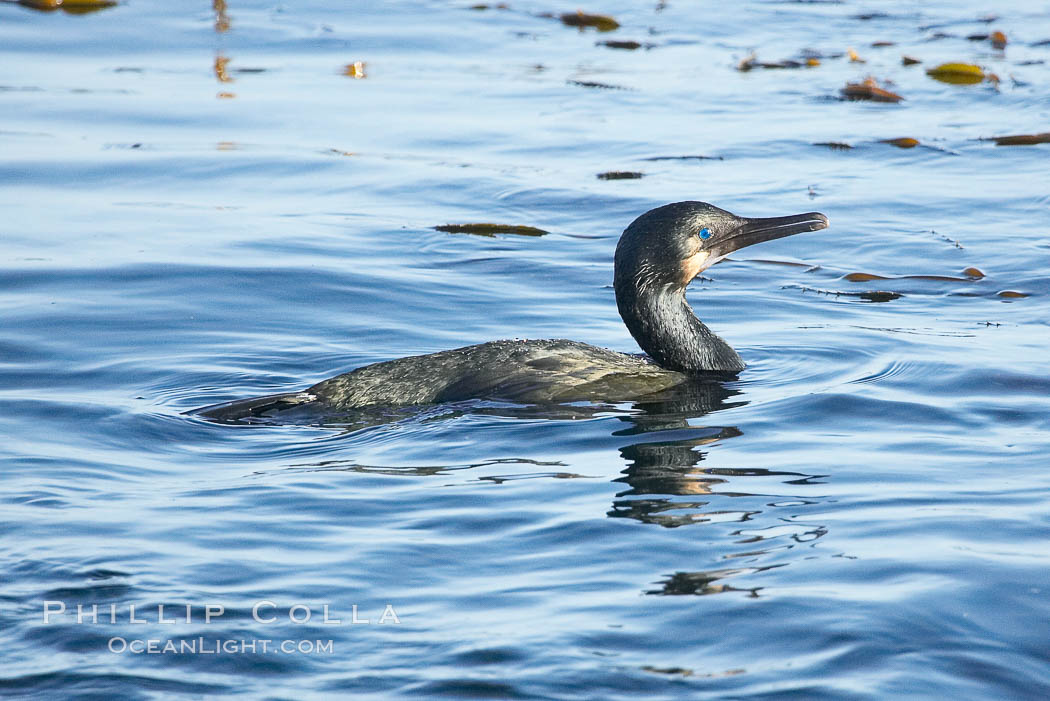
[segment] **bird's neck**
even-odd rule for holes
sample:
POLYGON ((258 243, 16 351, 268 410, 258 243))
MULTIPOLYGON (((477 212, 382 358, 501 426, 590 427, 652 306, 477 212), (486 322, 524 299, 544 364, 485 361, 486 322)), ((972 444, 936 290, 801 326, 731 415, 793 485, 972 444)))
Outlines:
POLYGON ((660 287, 655 289, 618 291, 617 300, 619 311, 629 331, 643 350, 664 369, 688 372, 739 372, 745 368, 744 362, 732 347, 713 332, 697 318, 685 299, 684 288, 660 287))

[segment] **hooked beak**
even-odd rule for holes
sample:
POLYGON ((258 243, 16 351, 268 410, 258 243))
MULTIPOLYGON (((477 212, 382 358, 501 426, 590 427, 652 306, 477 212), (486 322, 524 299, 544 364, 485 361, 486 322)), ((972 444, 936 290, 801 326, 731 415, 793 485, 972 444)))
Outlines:
POLYGON ((800 233, 825 229, 829 224, 828 218, 823 214, 816 211, 802 214, 770 218, 740 218, 740 226, 716 246, 717 256, 723 256, 751 245, 800 233))

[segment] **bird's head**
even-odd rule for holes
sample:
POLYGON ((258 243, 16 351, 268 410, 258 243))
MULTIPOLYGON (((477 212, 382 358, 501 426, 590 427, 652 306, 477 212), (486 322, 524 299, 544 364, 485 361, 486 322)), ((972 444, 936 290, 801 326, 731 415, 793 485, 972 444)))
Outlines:
POLYGON ((744 218, 703 202, 687 201, 665 205, 646 212, 629 225, 620 238, 615 255, 615 279, 617 288, 629 281, 639 291, 661 288, 682 289, 704 270, 734 251, 758 243, 797 234, 827 228, 829 219, 823 214, 814 212, 775 218, 744 218))

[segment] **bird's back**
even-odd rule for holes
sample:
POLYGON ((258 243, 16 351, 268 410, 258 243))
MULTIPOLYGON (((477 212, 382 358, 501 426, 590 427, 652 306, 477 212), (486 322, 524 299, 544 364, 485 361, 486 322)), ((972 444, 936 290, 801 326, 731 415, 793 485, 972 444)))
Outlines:
POLYGON ((502 399, 532 403, 602 400, 624 400, 664 390, 686 381, 686 375, 665 370, 644 357, 628 355, 570 340, 501 340, 419 356, 407 357, 369 365, 324 381, 305 391, 324 404, 337 409, 349 409, 373 405, 413 405, 457 401, 474 398, 502 399))
POLYGON ((233 423, 279 420, 307 420, 372 410, 478 399, 493 399, 532 404, 546 404, 585 401, 625 401, 659 393, 690 381, 687 374, 665 370, 644 356, 629 355, 570 340, 501 340, 423 355, 400 358, 368 365, 323 381, 303 391, 271 395, 213 405, 193 412, 210 420, 233 423))

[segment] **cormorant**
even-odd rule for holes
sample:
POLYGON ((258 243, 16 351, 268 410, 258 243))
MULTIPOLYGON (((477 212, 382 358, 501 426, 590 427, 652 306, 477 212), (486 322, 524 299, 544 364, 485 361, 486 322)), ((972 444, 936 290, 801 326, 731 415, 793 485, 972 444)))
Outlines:
POLYGON ((199 409, 192 413, 221 422, 249 422, 254 418, 278 418, 283 410, 298 408, 329 415, 370 407, 422 405, 479 398, 499 399, 532 404, 591 400, 622 401, 659 393, 705 373, 731 374, 744 370, 744 362, 732 347, 695 317, 685 298, 685 289, 697 275, 732 252, 757 243, 828 227, 827 216, 815 212, 776 218, 743 218, 704 202, 688 201, 660 206, 639 216, 623 233, 615 251, 614 286, 618 311, 631 334, 647 355, 629 355, 570 340, 503 340, 371 364, 323 381, 302 391, 228 402, 199 409))

